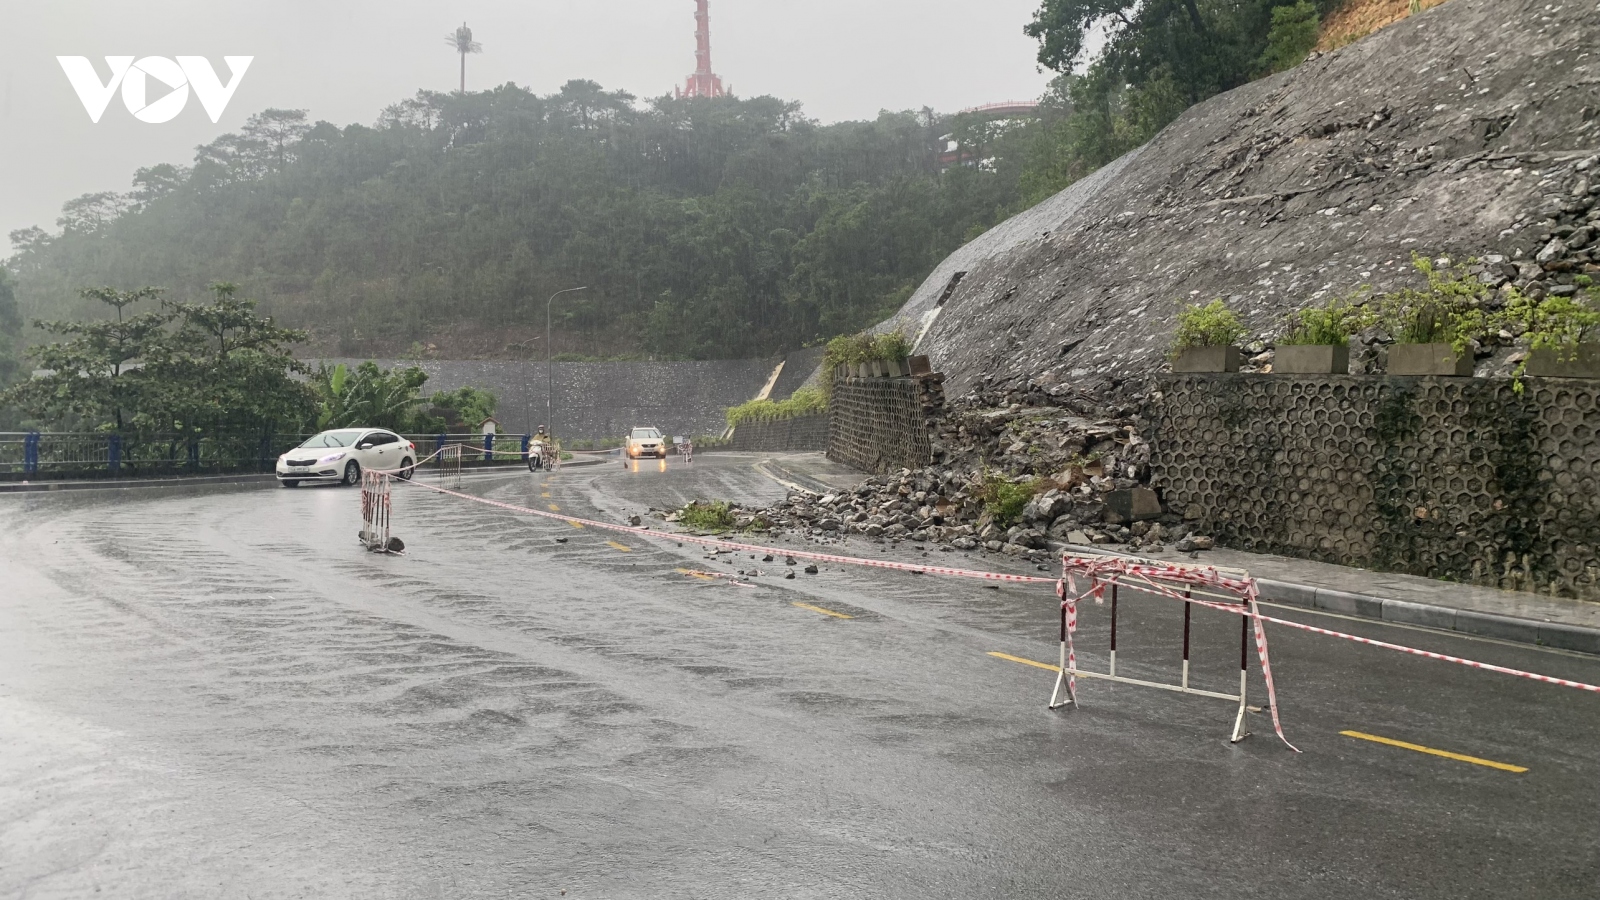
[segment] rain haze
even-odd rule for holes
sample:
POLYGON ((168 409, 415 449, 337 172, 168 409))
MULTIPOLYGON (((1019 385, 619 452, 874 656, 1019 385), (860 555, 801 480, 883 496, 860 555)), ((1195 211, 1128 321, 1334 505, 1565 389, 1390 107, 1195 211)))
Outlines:
MULTIPOLYGON (((456 88, 459 62, 444 36, 465 21, 485 50, 468 58, 468 90, 512 82, 548 94, 570 79, 584 78, 646 98, 668 93, 694 69, 694 0, 610 0, 458 3, 452 4, 359 0, 337 3, 13 3, 0 4, 0 169, 0 235, 35 224, 53 231, 62 202, 90 191, 127 190, 135 169, 164 162, 189 164, 195 147, 237 128, 253 113, 269 107, 307 109, 312 120, 372 123, 384 107, 422 90, 456 88), (157 125, 137 121, 115 97, 97 125, 91 121, 55 57, 87 56, 104 79, 106 56, 206 56, 226 83, 225 55, 255 57, 220 121, 214 125, 194 98, 175 120, 157 125)), ((711 0, 713 59, 716 71, 739 96, 771 95, 802 103, 807 114, 824 122, 874 117, 881 108, 954 110, 1002 100, 1038 97, 1050 78, 1034 64, 1034 43, 1022 33, 1038 0, 878 0, 869 4, 841 1, 711 0)))

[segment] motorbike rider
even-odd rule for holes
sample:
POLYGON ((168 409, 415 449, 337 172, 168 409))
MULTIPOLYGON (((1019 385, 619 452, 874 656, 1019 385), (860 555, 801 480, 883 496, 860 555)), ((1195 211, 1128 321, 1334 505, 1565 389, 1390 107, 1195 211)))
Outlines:
POLYGON ((532 438, 528 458, 528 463, 530 470, 538 470, 544 468, 546 450, 550 445, 550 439, 545 428, 542 424, 532 438))

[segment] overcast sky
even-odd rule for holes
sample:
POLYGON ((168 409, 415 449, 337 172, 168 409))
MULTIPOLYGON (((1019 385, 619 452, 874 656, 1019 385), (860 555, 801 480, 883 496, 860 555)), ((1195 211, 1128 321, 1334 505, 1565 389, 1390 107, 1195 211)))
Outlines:
MULTIPOLYGON (((307 109, 313 119, 372 124, 383 107, 423 89, 453 89, 460 64, 444 38, 465 19, 485 51, 468 59, 469 90, 512 82, 549 94, 569 79, 586 78, 648 98, 668 92, 694 68, 694 0, 482 0, 450 3, 404 0, 275 0, 187 2, 176 0, 0 0, 0 254, 10 230, 37 224, 53 232, 62 202, 87 192, 128 189, 134 169, 162 162, 190 163, 194 148, 240 126, 251 113, 270 107, 307 109), (255 57, 220 122, 214 125, 193 95, 177 118, 161 125, 138 122, 117 95, 94 125, 55 58, 89 56, 104 80, 107 55, 207 57, 226 82, 225 54, 255 57)), ((957 110, 990 101, 1038 97, 1049 79, 1034 64, 1035 44, 1021 33, 1040 0, 712 0, 713 63, 717 72, 739 96, 772 95, 801 102, 809 115, 827 122, 872 117, 881 109, 957 110)), ((152 80, 149 100, 161 96, 152 80)))

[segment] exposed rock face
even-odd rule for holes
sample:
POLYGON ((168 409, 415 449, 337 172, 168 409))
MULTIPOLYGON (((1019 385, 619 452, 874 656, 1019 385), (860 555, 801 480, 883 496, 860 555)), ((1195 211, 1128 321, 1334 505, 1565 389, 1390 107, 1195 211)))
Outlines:
POLYGON ((1253 331, 1267 336, 1288 312, 1367 284, 1380 291, 1420 283, 1409 262, 1412 251, 1463 258, 1498 253, 1522 281, 1544 280, 1546 260, 1567 276, 1596 263, 1594 199, 1600 190, 1600 11, 1592 1, 1556 4, 1526 0, 1453 0, 1366 39, 1194 107, 1146 146, 980 238, 945 261, 892 321, 914 335, 927 330, 919 346, 949 378, 952 394, 966 392, 992 373, 991 387, 1068 382, 1097 394, 1160 370, 1176 312, 1187 302, 1225 296, 1253 331))

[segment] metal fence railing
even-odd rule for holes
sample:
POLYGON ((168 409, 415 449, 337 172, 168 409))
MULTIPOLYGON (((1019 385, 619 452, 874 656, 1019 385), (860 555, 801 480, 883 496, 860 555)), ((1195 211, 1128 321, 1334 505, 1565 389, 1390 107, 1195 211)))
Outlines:
MULTIPOLYGON (((0 432, 0 480, 79 480, 274 472, 278 456, 300 445, 312 435, 301 433, 276 433, 124 434, 100 432, 0 432)), ((448 445, 460 445, 462 464, 469 467, 503 464, 525 464, 531 435, 436 434, 404 436, 416 445, 419 460, 448 445)))

